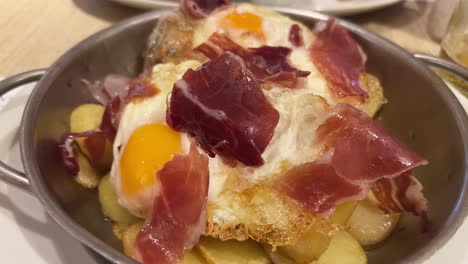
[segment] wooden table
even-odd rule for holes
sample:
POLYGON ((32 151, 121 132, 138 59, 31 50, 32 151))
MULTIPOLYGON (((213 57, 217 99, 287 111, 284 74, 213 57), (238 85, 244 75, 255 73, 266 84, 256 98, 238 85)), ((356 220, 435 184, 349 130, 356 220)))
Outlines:
MULTIPOLYGON (((62 54, 85 37, 118 21, 135 15, 144 11, 134 9, 116 4, 107 0, 49 0, 45 1, 29 0, 0 0, 0 76, 7 76, 24 71, 39 68, 46 68, 62 54)), ((428 31, 428 23, 432 4, 424 1, 408 1, 383 10, 367 14, 350 17, 346 18, 362 25, 373 31, 386 37, 413 52, 423 52, 435 55, 439 54, 440 48, 439 41, 432 39, 428 31)))

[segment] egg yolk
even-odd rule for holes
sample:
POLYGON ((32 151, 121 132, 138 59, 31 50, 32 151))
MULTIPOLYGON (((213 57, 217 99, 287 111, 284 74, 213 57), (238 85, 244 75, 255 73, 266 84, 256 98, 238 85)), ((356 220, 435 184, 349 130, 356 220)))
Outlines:
POLYGON ((239 13, 236 11, 226 15, 221 22, 222 27, 227 29, 234 28, 243 30, 251 32, 257 33, 263 37, 264 33, 262 27, 262 18, 254 14, 249 12, 239 13))
POLYGON ((120 162, 120 177, 121 190, 123 194, 130 194, 138 192, 140 190, 153 184, 156 178, 156 172, 162 169, 165 164, 172 159, 174 155, 181 152, 181 139, 180 134, 170 128, 166 125, 158 124, 148 124, 139 127, 134 131, 123 150, 120 162))

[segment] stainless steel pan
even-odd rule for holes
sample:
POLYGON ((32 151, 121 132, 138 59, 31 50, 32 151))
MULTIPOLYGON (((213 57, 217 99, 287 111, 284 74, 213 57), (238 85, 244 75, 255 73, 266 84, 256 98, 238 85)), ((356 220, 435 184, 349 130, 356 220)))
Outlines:
MULTIPOLYGON (((6 79, 0 83, 0 95, 20 84, 40 79, 29 100, 23 114, 20 139, 22 160, 26 173, 20 172, 0 162, 0 178, 27 190, 32 190, 55 220, 74 237, 113 263, 133 263, 130 259, 122 254, 120 243, 113 237, 109 223, 105 221, 98 204, 96 192, 83 189, 65 172, 58 155, 57 140, 61 134, 67 130, 69 113, 76 105, 94 101, 80 83, 80 79, 96 80, 109 73, 135 75, 141 70, 141 55, 148 36, 162 12, 157 11, 123 21, 84 40, 66 53, 46 71, 41 70, 25 73, 6 79)), ((380 37, 348 22, 340 22, 353 33, 368 55, 367 69, 381 79, 388 102, 380 113, 379 122, 392 133, 430 161, 430 165, 417 169, 416 173, 424 185, 430 204, 430 217, 434 225, 433 232, 422 233, 417 218, 410 216, 404 216, 398 229, 382 246, 368 251, 369 263, 421 263, 449 240, 463 221, 468 211, 468 205, 466 196, 468 177, 468 119, 461 105, 446 86, 421 60, 453 71, 468 79, 468 74, 465 69, 445 61, 421 55, 417 59, 402 49, 380 37)), ((312 12, 287 9, 279 10, 311 26, 317 21, 327 19, 328 16, 312 12)))

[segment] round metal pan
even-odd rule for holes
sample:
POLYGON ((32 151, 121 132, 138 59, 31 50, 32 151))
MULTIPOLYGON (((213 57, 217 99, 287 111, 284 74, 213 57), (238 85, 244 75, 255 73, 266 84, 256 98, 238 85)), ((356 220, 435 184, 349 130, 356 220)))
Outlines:
MULTIPOLYGON (((113 263, 134 263, 122 253, 121 245, 112 234, 110 224, 104 220, 95 191, 82 188, 65 172, 58 154, 57 140, 68 128, 70 112, 78 105, 94 101, 81 84, 80 79, 97 80, 110 73, 136 76, 141 69, 142 54, 148 36, 157 22, 162 12, 157 11, 126 20, 96 34, 81 42, 63 55, 46 71, 42 70, 25 73, 0 81, 0 95, 25 82, 40 79, 29 100, 23 114, 20 139, 22 159, 26 173, 20 172, 0 162, 0 178, 27 190, 32 190, 55 220, 74 237, 113 263)), ((422 181, 430 206, 429 216, 433 224, 432 232, 422 232, 417 218, 408 215, 403 217, 396 232, 380 246, 367 251, 369 263, 421 263, 449 240, 463 221, 468 211, 466 194, 468 178, 467 164, 468 146, 468 119, 462 107, 448 88, 420 59, 449 69, 463 77, 468 78, 466 69, 445 61, 421 55, 417 58, 390 42, 356 25, 340 20, 343 26, 352 32, 367 54, 367 70, 380 79, 388 102, 380 112, 378 120, 387 130, 429 160, 430 164, 417 169, 415 173, 422 181)), ((312 26, 315 22, 328 19, 327 15, 306 11, 283 9, 279 11, 312 26)))

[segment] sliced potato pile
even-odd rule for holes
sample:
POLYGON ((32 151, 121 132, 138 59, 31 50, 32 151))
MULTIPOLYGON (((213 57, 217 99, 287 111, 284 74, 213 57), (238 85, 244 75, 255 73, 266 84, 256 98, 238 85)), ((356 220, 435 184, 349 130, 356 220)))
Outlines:
POLYGON ((120 206, 117 199, 118 199, 113 186, 110 181, 110 175, 105 175, 107 176, 103 177, 98 187, 99 200, 101 204, 102 210, 105 216, 109 217, 111 220, 120 224, 131 224, 136 222, 140 219, 133 215, 126 209, 120 206))
POLYGON ((386 214, 374 203, 366 199, 367 200, 360 201, 346 225, 350 227, 349 231, 359 242, 362 246, 369 246, 380 242, 387 238, 396 226, 398 222, 400 214, 386 214))
POLYGON ((265 253, 261 245, 251 240, 243 241, 231 240, 223 241, 210 237, 202 237, 196 247, 197 247, 201 254, 209 264, 242 264, 246 263, 253 264, 267 264, 271 262, 265 253))
POLYGON ((338 231, 332 238, 327 249, 319 258, 315 263, 316 264, 363 264, 367 263, 367 258, 365 253, 358 241, 346 231, 338 231))
MULTIPOLYGON (((380 242, 388 236, 398 222, 399 214, 386 215, 370 200, 355 202, 348 202, 339 206, 330 218, 331 223, 339 225, 346 223, 349 227, 349 231, 341 230, 336 232, 330 236, 323 230, 322 223, 318 221, 294 245, 282 246, 275 250, 269 245, 261 245, 253 240, 241 241, 232 240, 224 241, 210 237, 202 237, 194 249, 187 252, 182 263, 189 264, 261 264, 265 263, 286 264, 302 263, 307 264, 367 264, 367 257, 361 245, 367 246, 380 242)), ((134 241, 143 224, 142 220, 135 224, 114 224, 114 233, 123 240, 125 254, 134 258, 134 241)), ((102 181, 108 181, 106 177, 102 181)))

